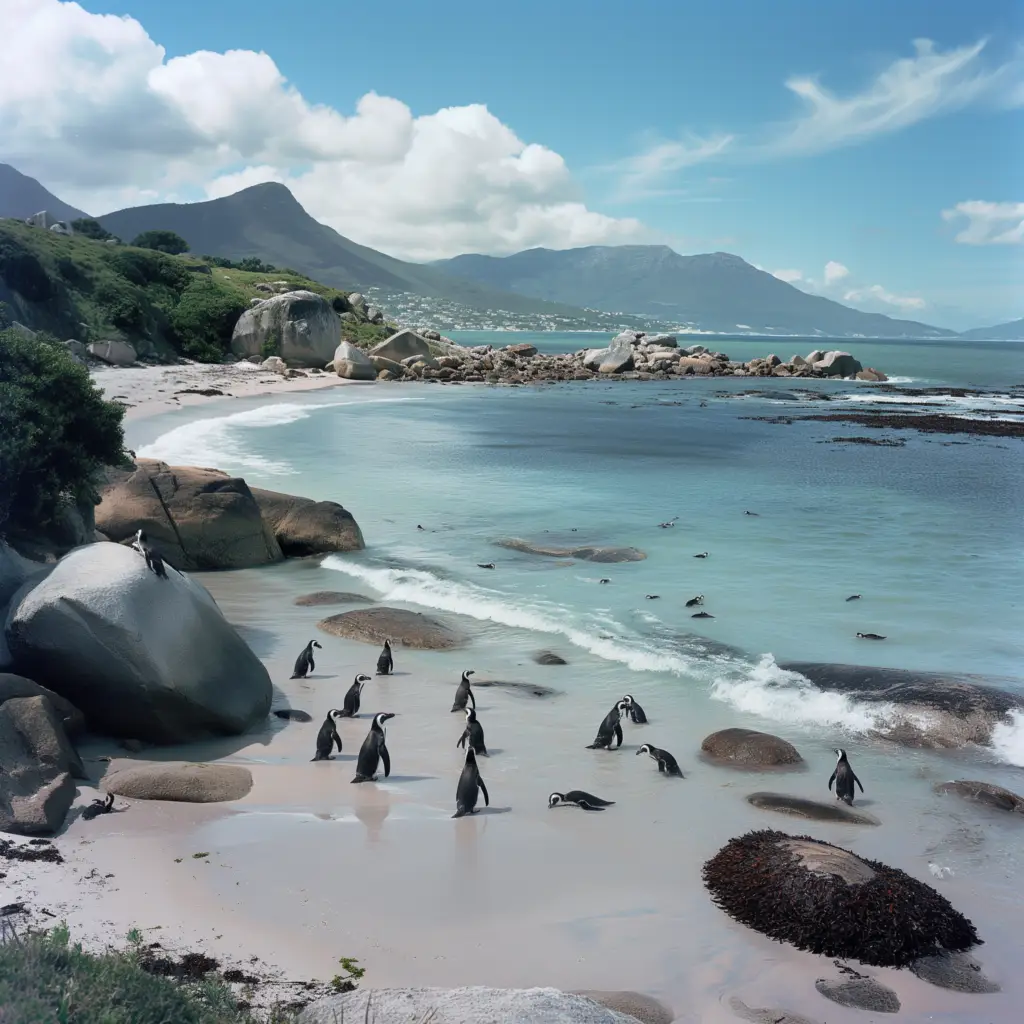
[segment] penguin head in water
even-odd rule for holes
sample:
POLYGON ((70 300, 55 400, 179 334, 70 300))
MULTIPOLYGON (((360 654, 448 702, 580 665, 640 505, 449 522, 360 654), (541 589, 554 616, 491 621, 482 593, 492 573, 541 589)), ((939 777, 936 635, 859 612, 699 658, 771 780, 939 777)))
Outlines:
POLYGON ((651 745, 646 743, 641 745, 636 752, 636 756, 643 755, 654 756, 651 745))
POLYGON ((548 804, 549 809, 561 805, 564 801, 563 794, 554 792, 549 795, 548 804))

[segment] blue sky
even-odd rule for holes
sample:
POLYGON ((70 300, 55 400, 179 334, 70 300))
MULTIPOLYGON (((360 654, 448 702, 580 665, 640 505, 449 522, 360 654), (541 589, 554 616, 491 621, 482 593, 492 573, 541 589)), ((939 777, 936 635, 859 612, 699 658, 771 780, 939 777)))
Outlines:
MULTIPOLYGON (((683 253, 726 249, 809 290, 864 308, 959 327, 1024 316, 1024 7, 1008 1, 801 2, 607 0, 505 3, 392 0, 385 6, 306 0, 283 5, 255 0, 85 0, 83 17, 56 0, 0 0, 0 5, 54 19, 76 59, 96 45, 109 65, 88 113, 109 104, 102 131, 116 133, 130 111, 115 117, 114 106, 129 103, 131 75, 148 62, 179 60, 176 74, 145 79, 161 101, 188 117, 188 132, 171 120, 159 140, 160 114, 136 112, 154 137, 107 141, 128 155, 117 173, 92 153, 77 153, 82 180, 72 180, 66 150, 23 131, 8 159, 72 201, 114 205, 165 198, 197 199, 265 178, 287 181, 311 213, 357 240, 409 258, 428 258, 466 249, 502 253, 536 244, 560 247, 588 242, 667 241, 683 253), (256 63, 202 67, 196 51, 264 51, 309 110, 322 105, 350 119, 367 93, 400 102, 372 110, 346 127, 313 120, 293 138, 267 138, 269 120, 288 123, 268 91, 263 123, 244 98, 265 94, 245 84, 256 63), (230 133, 232 146, 175 149, 170 140, 201 129, 207 141, 230 133), (124 33, 101 13, 136 18, 142 33, 124 33), (328 128, 339 133, 331 148, 308 140, 328 128), (165 50, 154 58, 142 37, 165 50)), ((66 141, 85 115, 67 113, 66 141)))

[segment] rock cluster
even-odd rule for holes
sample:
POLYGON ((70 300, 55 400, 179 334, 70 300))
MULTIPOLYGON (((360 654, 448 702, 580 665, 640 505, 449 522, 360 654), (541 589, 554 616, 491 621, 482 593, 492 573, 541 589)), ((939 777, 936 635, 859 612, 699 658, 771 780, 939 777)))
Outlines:
POLYGON ((342 333, 338 315, 327 300, 316 292, 297 290, 273 296, 245 310, 236 322, 231 341, 231 351, 240 357, 277 355, 291 365, 320 367, 333 356, 342 333))

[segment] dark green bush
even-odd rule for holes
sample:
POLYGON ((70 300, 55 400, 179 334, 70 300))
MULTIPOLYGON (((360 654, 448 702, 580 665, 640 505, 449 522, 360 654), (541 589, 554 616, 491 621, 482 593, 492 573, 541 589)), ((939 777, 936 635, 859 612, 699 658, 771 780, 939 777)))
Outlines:
POLYGON ((95 296, 108 321, 120 330, 131 335, 143 333, 145 329, 146 319, 145 311, 138 295, 132 288, 115 279, 106 279, 98 288, 95 296))
POLYGON ((22 247, 13 240, 0 240, 0 276, 10 289, 19 293, 26 301, 39 303, 48 301, 53 295, 53 287, 45 268, 36 256, 22 247))
POLYGON ((169 317, 171 329, 183 354, 201 361, 216 362, 229 349, 231 338, 236 322, 248 305, 244 293, 225 290, 206 275, 193 275, 169 317))
POLYGON ((100 466, 118 464, 125 458, 122 427, 123 407, 104 400, 85 368, 76 363, 61 343, 39 334, 32 340, 13 330, 0 331, 0 530, 7 525, 32 531, 49 525, 62 502, 94 498, 92 476, 100 466))
POLYGON ((132 283, 142 287, 148 284, 160 284, 179 292, 186 287, 191 276, 188 270, 182 264, 159 251, 125 248, 112 253, 108 261, 117 273, 132 283))
POLYGON ((104 241, 112 239, 118 241, 114 235, 102 227, 98 221, 92 218, 80 218, 71 222, 71 227, 76 234, 98 241, 104 241))
POLYGON ((175 232, 168 230, 153 230, 140 233, 130 244, 135 247, 151 249, 175 255, 181 254, 189 251, 189 245, 187 241, 175 232))

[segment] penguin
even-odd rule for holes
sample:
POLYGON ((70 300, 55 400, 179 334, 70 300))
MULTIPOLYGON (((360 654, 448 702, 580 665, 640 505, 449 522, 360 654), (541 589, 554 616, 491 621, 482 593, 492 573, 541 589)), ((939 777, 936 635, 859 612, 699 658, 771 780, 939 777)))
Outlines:
POLYGON ((548 802, 549 809, 561 806, 575 806, 588 811, 603 811, 606 807, 614 805, 615 801, 608 801, 583 791, 571 790, 565 793, 554 792, 549 795, 548 802))
POLYGON ((485 746, 483 727, 477 719, 475 707, 467 707, 465 711, 466 717, 466 726, 462 735, 457 743, 457 747, 464 747, 467 741, 477 755, 489 756, 485 746))
POLYGON ((689 608, 699 606, 703 604, 704 599, 704 595, 701 594, 694 597, 686 602, 685 607, 689 608))
POLYGON ((496 568, 494 563, 477 563, 479 568, 492 570, 496 568))
POLYGON ((867 633, 857 632, 855 637, 862 639, 874 640, 879 641, 884 640, 888 637, 873 633, 867 633))
POLYGON ((861 599, 861 594, 854 594, 849 596, 845 600, 849 602, 861 599))
POLYGON ((336 743, 338 752, 342 752, 342 742, 335 723, 335 719, 342 717, 342 712, 332 708, 328 713, 318 733, 316 741, 316 753, 312 761, 330 760, 332 756, 332 748, 336 743))
POLYGON ((711 619, 715 617, 711 614, 706 612, 706 611, 702 611, 691 615, 691 618, 700 619, 711 619))
POLYGON ((82 810, 81 817, 86 820, 91 820, 102 814, 110 813, 113 807, 114 795, 109 792, 104 799, 95 799, 87 806, 82 810))
POLYGON ((674 527, 675 523, 680 517, 676 516, 672 518, 673 519, 658 524, 659 528, 665 529, 674 527))
POLYGON ((648 744, 644 744, 636 751, 637 755, 645 754, 657 762, 659 772, 671 776, 683 778, 684 776, 674 756, 667 751, 648 744))
POLYGON ((423 531, 426 529, 421 525, 417 524, 416 529, 419 531, 423 531))
POLYGON ((452 707, 450 712, 464 711, 470 703, 475 710, 476 705, 474 693, 472 693, 469 676, 475 674, 475 670, 467 670, 463 672, 461 680, 456 692, 452 707))
POLYGON ((654 594, 645 595, 646 600, 653 600, 660 599, 660 595, 654 594))
POLYGON ((164 562, 159 553, 149 544, 147 536, 143 530, 139 529, 136 534, 131 545, 137 551, 144 556, 147 568, 151 570, 158 578, 168 579, 164 562))
POLYGON ((366 682, 370 681, 370 677, 364 674, 359 674, 355 678, 353 683, 347 692, 344 699, 343 710, 339 713, 339 717, 352 718, 358 717, 361 700, 361 691, 366 682))
POLYGON ((485 806, 489 806, 489 796, 486 786, 479 773, 474 750, 471 744, 467 750, 465 763, 458 782, 456 800, 457 809, 452 818, 457 818, 476 813, 476 806, 479 792, 483 793, 485 806))
POLYGON ((601 578, 598 582, 603 585, 605 584, 609 584, 611 582, 609 578, 601 578))
POLYGON ((643 708, 639 705, 631 694, 626 694, 618 703, 625 705, 625 709, 630 720, 635 724, 647 724, 648 720, 643 708))
POLYGON ((383 648, 378 658, 376 672, 379 675, 390 675, 393 671, 393 660, 390 641, 385 639, 383 648))
POLYGON ((837 800, 842 800, 849 805, 853 805, 854 795, 854 782, 858 786, 863 794, 864 790, 860 781, 854 772, 848 760, 846 750, 835 747, 834 751, 838 759, 835 769, 829 779, 828 786, 830 792, 834 781, 837 800))
POLYGON ((305 678, 307 674, 315 669, 313 653, 313 648, 322 648, 318 641, 311 640, 299 655, 295 663, 291 679, 296 679, 305 678))
POLYGON ((745 511, 743 515, 748 516, 758 517, 759 513, 749 511, 745 511))
POLYGON ((361 746, 357 761, 356 775, 351 781, 357 783, 376 781, 378 765, 382 760, 384 767, 384 774, 386 778, 390 775, 390 757, 386 745, 386 731, 383 723, 395 717, 395 713, 378 713, 374 717, 369 731, 361 746))
POLYGON ((696 554, 692 557, 703 559, 709 558, 709 552, 705 551, 705 552, 696 554))
POLYGON ((599 727, 597 735, 592 743, 586 749, 616 749, 621 747, 623 740, 623 734, 621 726, 621 718, 622 712, 628 710, 628 706, 625 702, 620 700, 613 707, 605 717, 599 727), (612 747, 612 740, 617 740, 616 747, 612 747))

